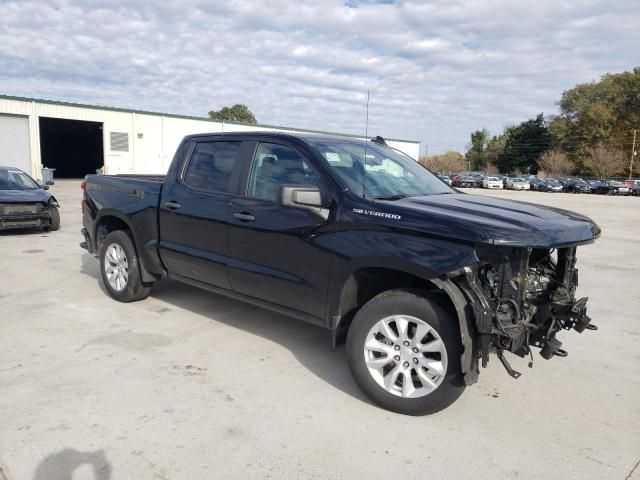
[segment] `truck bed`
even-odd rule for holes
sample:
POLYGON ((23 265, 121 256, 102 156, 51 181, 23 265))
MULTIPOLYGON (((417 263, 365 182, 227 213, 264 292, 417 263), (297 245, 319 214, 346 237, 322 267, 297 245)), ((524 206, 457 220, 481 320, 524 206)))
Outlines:
POLYGON ((99 224, 98 211, 102 215, 118 218, 131 225, 131 233, 139 249, 139 253, 145 265, 160 265, 157 249, 158 237, 158 208, 162 192, 164 175, 87 175, 85 179, 86 198, 85 203, 86 207, 83 212, 83 222, 95 244, 88 246, 93 253, 97 253, 97 245, 94 240, 100 236, 98 230, 99 224))

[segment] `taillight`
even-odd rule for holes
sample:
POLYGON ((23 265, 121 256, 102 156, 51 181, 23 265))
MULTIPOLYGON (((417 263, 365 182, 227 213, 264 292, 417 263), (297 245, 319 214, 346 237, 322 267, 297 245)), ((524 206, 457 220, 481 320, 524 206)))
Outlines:
POLYGON ((84 203, 84 198, 86 194, 86 180, 83 179, 81 182, 81 189, 83 192, 83 198, 81 201, 81 211, 84 216, 85 210, 84 203))

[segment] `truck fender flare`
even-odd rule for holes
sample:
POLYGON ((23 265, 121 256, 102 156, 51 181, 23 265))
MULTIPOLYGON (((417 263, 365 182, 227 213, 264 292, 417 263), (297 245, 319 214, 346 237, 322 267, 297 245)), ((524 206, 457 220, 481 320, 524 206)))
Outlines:
POLYGON ((435 278, 428 280, 447 295, 454 306, 459 324, 461 340, 463 347, 463 351, 460 358, 462 371, 465 384, 469 385, 477 382, 479 371, 477 359, 474 350, 473 340, 470 334, 469 325, 471 324, 472 316, 468 308, 468 303, 462 291, 451 280, 447 279, 435 278))
MULTIPOLYGON (((111 209, 104 209, 106 210, 101 210, 95 221, 95 229, 93 236, 96 250, 99 256, 98 245, 98 230, 101 222, 104 218, 109 217, 116 218, 124 223, 127 227, 133 239, 134 247, 138 251, 138 242, 133 228, 127 217, 121 214, 117 210, 111 209)), ((141 277, 143 282, 153 283, 157 278, 149 273, 144 264, 140 252, 137 252, 139 261, 138 262, 140 269, 141 277)))

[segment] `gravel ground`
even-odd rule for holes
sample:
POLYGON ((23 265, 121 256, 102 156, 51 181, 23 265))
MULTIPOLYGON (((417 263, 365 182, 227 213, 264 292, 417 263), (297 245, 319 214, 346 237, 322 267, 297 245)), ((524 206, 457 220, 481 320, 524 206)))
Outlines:
POLYGON ((605 231, 598 243, 578 249, 578 265, 581 269, 579 294, 590 296, 590 313, 600 331, 559 335, 570 356, 546 361, 535 353, 533 369, 527 369, 527 360, 513 358, 512 365, 524 373, 518 381, 510 379, 494 356, 477 384, 469 387, 459 401, 439 414, 415 419, 390 413, 371 405, 353 383, 346 367, 343 347, 333 352, 328 332, 255 307, 172 282, 158 284, 149 300, 123 305, 109 299, 98 282, 98 262, 80 248, 80 190, 78 181, 59 181, 51 188, 62 204, 62 230, 50 233, 30 232, 0 234, 0 480, 102 479, 319 478, 511 478, 640 479, 640 467, 631 473, 640 458, 640 274, 640 198, 521 192, 476 192, 576 210, 595 219, 605 231))

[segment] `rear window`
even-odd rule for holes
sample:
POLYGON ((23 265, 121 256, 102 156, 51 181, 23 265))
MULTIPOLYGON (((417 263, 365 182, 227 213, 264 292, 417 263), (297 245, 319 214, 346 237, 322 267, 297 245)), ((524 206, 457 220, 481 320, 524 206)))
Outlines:
POLYGON ((193 152, 183 181, 188 185, 194 188, 208 191, 230 193, 232 188, 230 184, 231 176, 237 161, 241 145, 241 142, 202 142, 197 144, 193 152))

